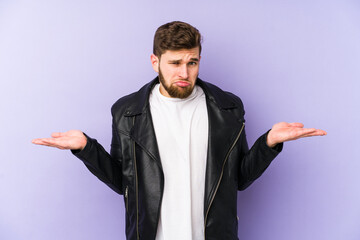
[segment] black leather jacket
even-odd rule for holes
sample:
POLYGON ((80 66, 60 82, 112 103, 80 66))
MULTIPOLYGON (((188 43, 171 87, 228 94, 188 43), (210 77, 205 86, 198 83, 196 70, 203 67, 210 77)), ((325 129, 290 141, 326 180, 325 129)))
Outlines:
MULTIPOLYGON (((153 86, 158 82, 157 78, 142 87, 139 91, 119 99, 112 107, 113 123, 113 132, 110 155, 108 154, 96 140, 89 137, 86 147, 81 152, 74 152, 76 156, 82 160, 90 171, 119 194, 123 194, 126 208, 126 233, 127 239, 134 240, 142 239, 155 240, 164 186, 164 177, 155 134, 152 121, 148 99, 153 86)), ((208 112, 209 126, 208 152, 206 170, 204 205, 205 240, 225 240, 238 239, 237 198, 237 190, 243 190, 261 175, 275 157, 281 151, 282 143, 275 148, 269 148, 266 144, 266 134, 262 135, 249 151, 244 128, 244 111, 242 101, 233 94, 225 92, 213 85, 198 79, 197 83, 205 92, 208 112)))

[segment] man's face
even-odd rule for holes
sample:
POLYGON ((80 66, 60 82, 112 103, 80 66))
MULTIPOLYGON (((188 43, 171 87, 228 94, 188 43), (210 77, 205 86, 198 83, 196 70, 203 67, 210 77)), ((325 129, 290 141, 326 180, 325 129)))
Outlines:
POLYGON ((164 53, 159 58, 152 53, 151 58, 152 65, 155 71, 159 73, 160 87, 160 93, 166 97, 179 98, 185 98, 189 96, 194 88, 199 71, 199 64, 200 60, 199 51, 199 47, 195 47, 197 48, 176 50, 177 51, 168 50, 164 53))

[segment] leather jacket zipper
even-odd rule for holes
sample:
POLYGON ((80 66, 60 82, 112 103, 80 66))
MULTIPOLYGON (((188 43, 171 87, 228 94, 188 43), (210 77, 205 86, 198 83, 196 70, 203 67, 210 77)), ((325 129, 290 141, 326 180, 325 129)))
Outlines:
MULTIPOLYGON (((137 240, 139 240, 139 215, 138 198, 138 179, 137 168, 136 157, 135 140, 133 144, 134 158, 134 163, 135 177, 135 181, 136 203, 136 228, 137 240)), ((135 123, 135 115, 133 118, 133 127, 135 123)))
POLYGON ((126 204, 125 203, 126 209, 127 213, 128 211, 128 186, 126 186, 125 191, 125 195, 124 193, 126 204))
POLYGON ((229 156, 231 152, 235 146, 244 128, 245 125, 244 122, 237 136, 230 149, 227 153, 224 161, 222 167, 221 173, 217 184, 216 187, 215 191, 212 197, 208 208, 206 212, 204 224, 204 240, 206 235, 205 233, 208 214, 214 199, 219 187, 220 183, 222 179, 225 165, 229 156))

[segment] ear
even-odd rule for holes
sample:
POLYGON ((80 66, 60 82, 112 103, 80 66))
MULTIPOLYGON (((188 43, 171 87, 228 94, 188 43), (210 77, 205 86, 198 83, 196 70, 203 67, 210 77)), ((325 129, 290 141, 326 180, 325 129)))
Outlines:
POLYGON ((152 54, 151 55, 151 63, 154 70, 154 71, 158 73, 159 71, 159 63, 160 63, 159 59, 156 55, 152 54))

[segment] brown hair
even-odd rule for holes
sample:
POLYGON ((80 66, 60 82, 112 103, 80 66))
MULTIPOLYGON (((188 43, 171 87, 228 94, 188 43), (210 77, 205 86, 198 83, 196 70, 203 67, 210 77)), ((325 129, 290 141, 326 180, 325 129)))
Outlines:
POLYGON ((153 52, 158 58, 167 50, 172 50, 189 49, 199 47, 199 53, 201 53, 201 35, 199 31, 194 27, 184 22, 178 21, 174 21, 165 24, 159 27, 155 33, 153 47, 153 52))

